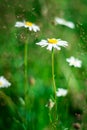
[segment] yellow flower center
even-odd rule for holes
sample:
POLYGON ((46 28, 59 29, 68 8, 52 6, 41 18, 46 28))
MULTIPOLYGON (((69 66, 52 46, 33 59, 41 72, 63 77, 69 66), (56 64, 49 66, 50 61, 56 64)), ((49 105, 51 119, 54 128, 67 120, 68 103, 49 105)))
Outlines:
POLYGON ((58 40, 53 38, 52 39, 48 39, 48 42, 51 44, 57 44, 58 42, 58 40))
POLYGON ((0 81, 0 85, 1 87, 3 83, 0 81))
POLYGON ((34 24, 31 22, 25 22, 25 25, 28 26, 32 26, 34 24))

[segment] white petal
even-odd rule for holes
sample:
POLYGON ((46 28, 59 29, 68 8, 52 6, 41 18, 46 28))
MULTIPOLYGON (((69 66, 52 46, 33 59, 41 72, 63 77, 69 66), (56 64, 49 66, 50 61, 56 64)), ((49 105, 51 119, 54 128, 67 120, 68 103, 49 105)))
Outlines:
POLYGON ((62 50, 61 49, 59 46, 55 45, 52 46, 58 50, 62 50))
POLYGON ((28 26, 29 30, 32 31, 32 26, 28 26))
POLYGON ((65 24, 65 20, 61 18, 56 17, 55 19, 55 23, 58 24, 65 24))
POLYGON ((74 23, 70 22, 67 22, 64 24, 70 28, 73 28, 71 29, 75 28, 75 27, 74 23))
POLYGON ((65 47, 68 46, 68 42, 67 41, 63 41, 59 39, 57 40, 59 40, 58 45, 61 46, 65 47))
POLYGON ((51 51, 52 49, 52 45, 49 44, 47 47, 47 49, 51 51))
POLYGON ((40 31, 40 28, 34 24, 32 27, 34 32, 40 31))
POLYGON ((16 22, 15 27, 23 27, 24 25, 24 23, 22 22, 16 22))
POLYGON ((48 45, 47 41, 46 40, 42 40, 39 42, 35 44, 39 45, 43 47, 48 45))

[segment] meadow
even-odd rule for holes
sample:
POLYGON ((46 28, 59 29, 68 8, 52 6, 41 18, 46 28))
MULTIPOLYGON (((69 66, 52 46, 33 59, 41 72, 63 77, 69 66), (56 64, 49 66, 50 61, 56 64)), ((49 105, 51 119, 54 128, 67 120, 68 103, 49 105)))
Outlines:
POLYGON ((0 130, 64 130, 87 130, 87 0, 49 0, 0 0, 0 130))

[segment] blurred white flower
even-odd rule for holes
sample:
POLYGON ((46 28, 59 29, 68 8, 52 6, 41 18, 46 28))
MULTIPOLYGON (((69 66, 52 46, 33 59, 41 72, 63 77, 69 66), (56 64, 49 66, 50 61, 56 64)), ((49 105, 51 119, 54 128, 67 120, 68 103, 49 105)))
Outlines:
POLYGON ((48 103, 44 106, 48 107, 50 110, 54 107, 55 104, 56 103, 51 100, 53 99, 49 99, 48 103))
POLYGON ((42 40, 39 42, 35 44, 42 46, 40 47, 44 47, 47 46, 47 49, 51 51, 53 49, 51 48, 56 48, 57 50, 61 50, 60 46, 64 47, 68 46, 68 42, 67 41, 63 41, 60 39, 50 38, 52 39, 42 40))
POLYGON ((6 88, 11 86, 11 83, 2 76, 0 78, 0 88, 6 88))
POLYGON ((68 27, 74 29, 72 28, 76 28, 75 27, 74 23, 70 21, 65 21, 67 20, 57 17, 56 16, 55 21, 56 26, 57 24, 64 25, 68 27))
POLYGON ((66 59, 66 61, 70 64, 68 65, 80 68, 82 65, 82 61, 78 59, 73 57, 72 55, 71 57, 66 59))
POLYGON ((66 96, 68 92, 67 90, 62 88, 58 88, 58 90, 56 92, 56 96, 61 97, 62 96, 66 96))
POLYGON ((20 21, 16 22, 15 27, 20 27, 18 28, 22 27, 29 28, 30 31, 34 31, 35 32, 40 31, 39 25, 38 27, 36 24, 35 24, 31 22, 23 21, 25 22, 18 22, 20 21))

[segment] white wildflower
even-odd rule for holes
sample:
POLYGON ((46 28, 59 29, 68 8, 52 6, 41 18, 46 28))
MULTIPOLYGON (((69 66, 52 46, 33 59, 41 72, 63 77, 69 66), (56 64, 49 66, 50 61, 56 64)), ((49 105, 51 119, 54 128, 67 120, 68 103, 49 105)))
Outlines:
POLYGON ((44 47, 47 46, 47 49, 51 51, 53 49, 51 48, 56 48, 57 50, 61 50, 61 46, 64 47, 68 46, 68 42, 66 41, 64 41, 60 39, 51 38, 50 40, 49 38, 46 40, 42 40, 39 42, 35 44, 42 46, 40 47, 44 47))
POLYGON ((11 83, 2 76, 0 78, 0 88, 6 88, 11 86, 11 83))
POLYGON ((74 23, 70 21, 65 21, 67 20, 57 17, 56 16, 55 21, 56 26, 57 24, 64 25, 68 27, 74 29, 72 28, 76 28, 75 27, 74 23))
POLYGON ((82 61, 78 59, 73 57, 72 55, 71 57, 66 59, 66 61, 70 64, 68 65, 80 68, 82 65, 82 61))
POLYGON ((56 96, 61 97, 62 96, 66 96, 68 92, 67 90, 62 88, 58 88, 58 90, 56 92, 56 96))
POLYGON ((31 22, 23 21, 25 22, 18 22, 20 21, 16 22, 15 27, 20 27, 18 28, 23 27, 27 28, 31 31, 35 31, 34 32, 40 31, 39 25, 38 27, 36 24, 35 24, 31 22))

